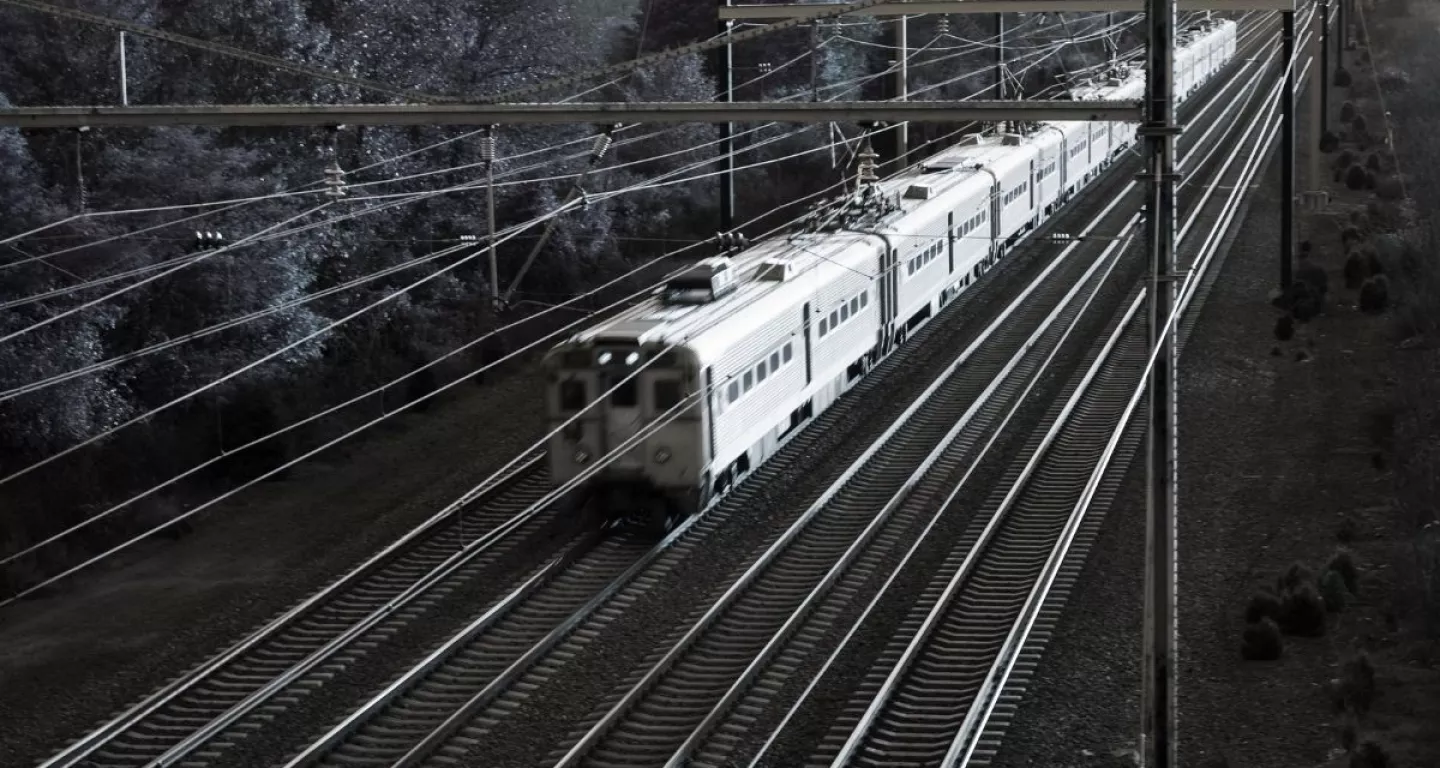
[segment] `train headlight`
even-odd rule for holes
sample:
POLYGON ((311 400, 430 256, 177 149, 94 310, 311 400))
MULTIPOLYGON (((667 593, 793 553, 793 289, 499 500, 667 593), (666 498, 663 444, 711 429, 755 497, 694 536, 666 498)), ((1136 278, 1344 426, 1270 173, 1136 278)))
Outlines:
POLYGON ((625 364, 631 366, 635 365, 639 360, 640 356, 638 352, 630 352, 625 359, 625 364))
POLYGON ((661 447, 655 451, 653 458, 657 464, 665 464, 671 459, 672 455, 671 451, 667 448, 661 447))
POLYGON ((591 459, 589 452, 583 448, 578 448, 573 455, 574 461, 578 464, 585 464, 591 459))

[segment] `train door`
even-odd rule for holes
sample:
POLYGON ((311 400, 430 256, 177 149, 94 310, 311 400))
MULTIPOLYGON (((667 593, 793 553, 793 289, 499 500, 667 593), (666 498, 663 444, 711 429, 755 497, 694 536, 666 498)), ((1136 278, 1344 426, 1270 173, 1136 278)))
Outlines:
POLYGON ((955 270, 955 255, 956 239, 955 216, 953 211, 947 215, 947 241, 948 267, 947 274, 953 274, 955 270))
MULTIPOLYGON (((633 370, 606 371, 600 382, 601 392, 613 389, 602 406, 604 413, 603 421, 604 443, 601 447, 602 456, 610 454, 641 430, 643 423, 640 392, 642 374, 625 379, 633 370)), ((620 470, 630 469, 637 470, 642 469, 644 453, 633 446, 622 454, 614 458, 611 467, 620 470)))

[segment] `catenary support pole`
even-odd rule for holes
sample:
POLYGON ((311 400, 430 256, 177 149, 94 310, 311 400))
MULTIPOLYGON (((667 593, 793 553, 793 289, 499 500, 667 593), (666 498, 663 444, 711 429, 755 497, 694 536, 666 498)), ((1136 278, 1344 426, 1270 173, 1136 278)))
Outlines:
MULTIPOLYGON (((1318 135, 1322 136, 1329 131, 1329 96, 1331 85, 1330 52, 1330 26, 1331 17, 1329 0, 1319 0, 1319 17, 1321 21, 1319 30, 1320 42, 1320 67, 1317 79, 1319 84, 1320 129, 1318 135)), ((1315 188, 1319 188, 1320 181, 1314 181, 1315 188)))
MULTIPOLYGON (((908 40, 908 16, 901 15, 894 23, 894 46, 896 53, 895 84, 896 101, 908 101, 908 69, 910 52, 908 40)), ((896 152, 897 167, 903 168, 908 165, 909 139, 909 123, 902 122, 896 127, 894 137, 896 152)))
POLYGON ((999 12, 995 15, 996 37, 996 61, 995 65, 996 99, 1004 101, 1006 97, 1005 76, 1006 59, 1005 54, 1005 37, 1004 14, 999 12))
POLYGON ((1297 64, 1295 60, 1295 12, 1282 12, 1282 51, 1281 66, 1285 68, 1284 86, 1281 96, 1281 119, 1282 157, 1280 265, 1280 287, 1282 291, 1289 290, 1292 278, 1292 265, 1294 222, 1295 192, 1294 188, 1296 151, 1295 103, 1294 89, 1297 64))
POLYGON ((498 274, 496 208, 494 177, 494 167, 497 159, 496 144, 496 126, 490 126, 483 135, 482 158, 486 164, 487 196, 487 228, 490 289, 492 310, 498 311, 501 307, 501 289, 498 274))
MULTIPOLYGON (((734 176, 735 164, 734 124, 730 122, 720 123, 720 208, 720 232, 729 232, 734 228, 735 218, 734 176)), ((724 90, 724 102, 734 102, 734 72, 733 45, 727 44, 716 50, 718 67, 724 90)), ((721 34, 733 34, 734 21, 722 21, 719 25, 721 34)), ((722 5, 730 6, 734 0, 723 0, 722 5)))
POLYGON ((128 84, 126 46, 126 33, 122 30, 119 34, 119 65, 120 87, 121 102, 123 106, 129 106, 128 93, 128 84))
POLYGON ((1175 758, 1175 521, 1177 497, 1174 368, 1174 327, 1167 333, 1160 333, 1175 303, 1176 138, 1181 129, 1176 122, 1174 80, 1176 0, 1149 0, 1146 10, 1149 34, 1144 122, 1141 129, 1147 147, 1149 193, 1146 208, 1146 235, 1151 257, 1149 289, 1149 339, 1152 350, 1158 350, 1149 382, 1148 476, 1143 689, 1142 696, 1142 761, 1147 768, 1175 768, 1175 758))

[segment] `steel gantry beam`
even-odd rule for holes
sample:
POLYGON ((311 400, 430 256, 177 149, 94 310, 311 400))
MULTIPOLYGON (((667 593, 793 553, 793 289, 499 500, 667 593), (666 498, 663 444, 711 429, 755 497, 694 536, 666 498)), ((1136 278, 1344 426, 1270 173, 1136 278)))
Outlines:
MULTIPOLYGON (((911 0, 887 3, 857 10, 853 15, 878 16, 1030 12, 1039 13, 1070 12, 1144 12, 1147 8, 1147 0, 911 0)), ((721 20, 756 21, 786 19, 804 19, 834 10, 840 3, 816 3, 806 4, 784 3, 769 5, 738 5, 719 8, 721 20)), ((1182 12, 1203 11, 1294 11, 1297 0, 1176 0, 1177 10, 1182 12)))
POLYGON ((37 128, 199 126, 486 125, 534 123, 668 123, 785 122, 792 123, 867 122, 942 122, 1032 120, 1106 121, 1139 122, 1141 113, 1138 101, 1056 101, 805 102, 801 103, 735 102, 513 104, 297 105, 193 105, 110 107, 23 107, 0 109, 0 127, 37 128))

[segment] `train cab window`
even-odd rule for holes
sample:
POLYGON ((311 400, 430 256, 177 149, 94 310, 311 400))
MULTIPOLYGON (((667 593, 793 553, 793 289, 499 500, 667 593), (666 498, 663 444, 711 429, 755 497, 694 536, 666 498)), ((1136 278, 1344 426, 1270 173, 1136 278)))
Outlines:
POLYGON ((632 377, 631 379, 624 381, 616 386, 611 396, 611 405, 615 407, 626 408, 636 407, 638 403, 638 388, 635 381, 632 377))
POLYGON ((563 411, 570 412, 575 412, 584 408, 587 400, 585 382, 578 380, 567 380, 561 382, 559 390, 560 406, 563 411))
POLYGON ((792 348, 792 344, 787 342, 783 348, 783 361, 786 363, 790 362, 793 356, 792 348))
POLYGON ((654 408, 657 413, 664 413, 679 404, 683 398, 681 382, 674 380, 662 379, 654 382, 653 392, 654 408))

